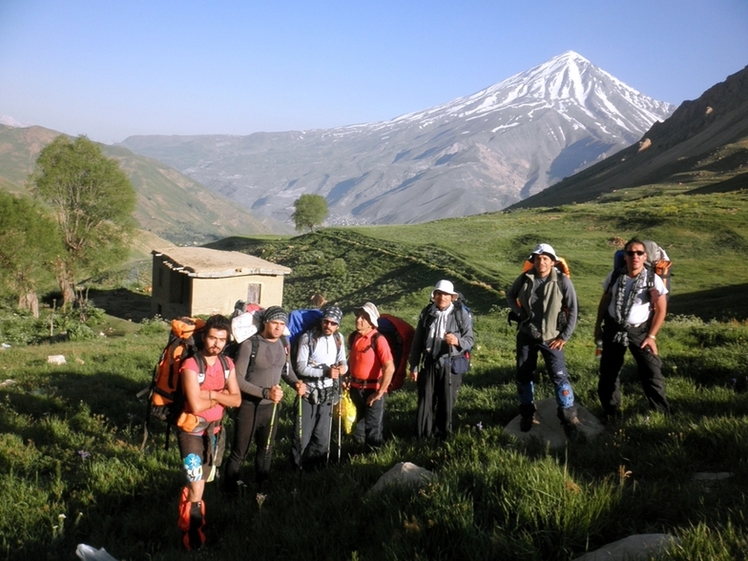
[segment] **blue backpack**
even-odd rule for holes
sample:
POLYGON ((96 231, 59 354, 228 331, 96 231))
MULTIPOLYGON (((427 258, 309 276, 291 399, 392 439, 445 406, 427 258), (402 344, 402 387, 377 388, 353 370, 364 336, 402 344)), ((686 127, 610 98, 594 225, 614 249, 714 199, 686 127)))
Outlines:
POLYGON ((288 320, 286 325, 290 334, 289 341, 292 347, 296 344, 299 336, 307 331, 320 324, 323 314, 322 310, 318 309, 302 309, 289 312, 288 316, 288 320))

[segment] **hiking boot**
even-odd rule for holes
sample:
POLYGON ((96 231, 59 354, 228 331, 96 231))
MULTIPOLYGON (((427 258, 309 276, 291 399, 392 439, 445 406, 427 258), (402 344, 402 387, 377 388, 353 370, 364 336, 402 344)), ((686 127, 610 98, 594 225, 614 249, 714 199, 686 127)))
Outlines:
POLYGON ((580 426, 579 418, 575 417, 562 424, 566 437, 570 440, 574 440, 578 437, 579 433, 578 427, 580 426))
POLYGON ((528 432, 532 429, 533 425, 539 425, 539 422, 534 415, 530 417, 524 417, 526 416, 521 417, 520 422, 520 430, 523 432, 528 432))
POLYGON ((520 420, 520 429, 522 432, 526 432, 530 431, 533 425, 540 424, 535 417, 535 413, 537 409, 535 403, 526 403, 520 404, 519 408, 521 417, 520 420))

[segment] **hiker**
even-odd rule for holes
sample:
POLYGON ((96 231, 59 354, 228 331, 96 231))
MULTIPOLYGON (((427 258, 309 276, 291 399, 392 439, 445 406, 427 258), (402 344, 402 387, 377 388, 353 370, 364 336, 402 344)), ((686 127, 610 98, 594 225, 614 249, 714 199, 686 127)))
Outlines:
POLYGON ((378 448, 383 442, 383 418, 386 394, 395 369, 393 357, 388 343, 385 337, 377 332, 378 310, 372 302, 366 302, 363 306, 354 310, 356 331, 350 334, 348 342, 349 350, 350 396, 357 408, 357 420, 354 432, 354 439, 359 443, 365 443, 368 448, 378 448))
POLYGON ((626 243, 624 250, 625 270, 613 270, 602 283, 604 292, 599 303, 594 333, 595 341, 602 341, 603 346, 599 370, 598 393, 603 409, 602 421, 605 423, 620 416, 621 397, 619 379, 627 347, 636 361, 641 383, 650 408, 667 413, 671 410, 665 394, 665 382, 662 372, 662 362, 658 354, 656 337, 665 319, 667 311, 667 300, 664 296, 668 293, 665 283, 651 268, 645 266, 647 255, 644 243, 635 237, 626 243))
POLYGON ((554 387, 557 406, 557 414, 567 436, 572 437, 576 434, 578 419, 573 392, 565 362, 564 346, 574 331, 578 317, 578 301, 571 279, 555 266, 559 260, 553 247, 544 242, 535 247, 528 259, 532 267, 518 276, 506 293, 507 304, 518 318, 516 345, 516 376, 520 405, 520 431, 528 432, 539 422, 535 418, 536 407, 534 401, 534 374, 537 366, 539 352, 542 356, 554 387))
POLYGON ((453 361, 462 355, 465 350, 472 349, 474 343, 472 321, 469 312, 460 304, 452 282, 448 280, 440 280, 435 286, 430 297, 431 303, 421 311, 417 325, 409 359, 411 379, 417 382, 418 400, 416 419, 416 434, 418 438, 434 436, 443 439, 448 438, 452 431, 452 412, 462 380, 462 373, 453 373, 453 361))
POLYGON ((279 411, 283 393, 280 383, 281 378, 301 396, 306 390, 305 385, 297 378, 288 364, 288 347, 283 333, 288 316, 285 310, 278 306, 269 306, 262 315, 262 331, 250 337, 239 345, 236 358, 237 377, 241 395, 241 404, 236 415, 232 448, 225 470, 224 489, 231 494, 236 493, 241 465, 248 452, 253 438, 256 444, 255 465, 255 480, 258 489, 269 476, 272 458, 272 449, 279 422, 279 411))
POLYGON ((187 549, 197 549, 205 542, 204 527, 205 504, 202 498, 206 482, 212 481, 215 476, 216 467, 221 463, 223 448, 222 444, 224 436, 222 422, 225 407, 239 407, 241 400, 234 364, 229 358, 219 357, 227 342, 230 330, 230 323, 224 316, 214 315, 207 320, 204 328, 203 347, 195 356, 185 359, 180 370, 181 384, 185 399, 184 412, 177 423, 180 429, 177 433, 180 456, 189 484, 183 488, 180 503, 179 527, 183 534, 183 542, 187 549))
POLYGON ((294 415, 294 424, 292 453, 292 464, 297 469, 318 466, 328 458, 331 435, 333 402, 339 397, 340 385, 340 377, 347 372, 346 351, 342 336, 338 331, 343 314, 339 307, 332 305, 323 308, 321 321, 311 329, 301 335, 293 359, 297 376, 303 381, 306 387, 306 395, 296 397, 301 400, 301 417, 294 415))

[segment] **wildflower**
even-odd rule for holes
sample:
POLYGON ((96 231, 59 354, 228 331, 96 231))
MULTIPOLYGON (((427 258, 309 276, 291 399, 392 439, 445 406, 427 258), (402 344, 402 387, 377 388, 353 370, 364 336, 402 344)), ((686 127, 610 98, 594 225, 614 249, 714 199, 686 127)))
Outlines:
POLYGON ((482 431, 484 427, 483 426, 482 421, 481 421, 476 424, 476 429, 477 427, 478 431, 482 431))
POLYGON ((256 496, 256 500, 260 509, 261 509, 264 502, 267 497, 267 495, 262 493, 257 493, 256 496))
POLYGON ((82 450, 78 450, 77 453, 80 457, 83 460, 87 459, 90 455, 91 454, 87 451, 80 449, 82 450))

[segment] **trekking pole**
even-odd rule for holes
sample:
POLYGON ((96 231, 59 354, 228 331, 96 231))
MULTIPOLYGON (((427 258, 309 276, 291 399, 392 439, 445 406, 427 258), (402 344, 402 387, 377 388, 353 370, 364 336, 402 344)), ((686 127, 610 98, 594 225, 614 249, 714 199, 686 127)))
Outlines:
POLYGON ((453 406, 452 399, 452 356, 451 352, 450 352, 446 375, 449 381, 448 385, 447 406, 448 406, 447 413, 447 425, 446 427, 447 433, 445 437, 449 436, 452 430, 452 410, 453 406))
POLYGON ((298 404, 297 408, 298 426, 298 443, 299 465, 299 471, 301 472, 303 469, 302 455, 303 451, 303 441, 302 443, 303 435, 303 429, 302 425, 303 415, 303 408, 302 399, 303 399, 301 395, 297 395, 298 404))
POLYGON ((338 404, 338 426, 337 449, 337 463, 340 464, 341 458, 341 450, 342 428, 342 403, 341 382, 339 377, 337 382, 338 404))
POLYGON ((275 423, 277 408, 277 403, 274 403, 272 411, 270 424, 270 428, 265 448, 266 452, 269 450, 272 442, 273 431, 275 423))
POLYGON ((331 442, 333 415, 333 411, 335 403, 335 398, 334 385, 332 386, 333 391, 331 395, 330 404, 329 422, 328 429, 328 438, 326 458, 326 464, 329 464, 330 455, 331 447, 331 442))

